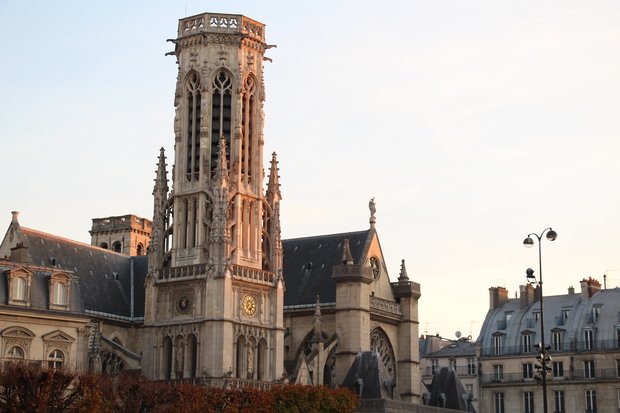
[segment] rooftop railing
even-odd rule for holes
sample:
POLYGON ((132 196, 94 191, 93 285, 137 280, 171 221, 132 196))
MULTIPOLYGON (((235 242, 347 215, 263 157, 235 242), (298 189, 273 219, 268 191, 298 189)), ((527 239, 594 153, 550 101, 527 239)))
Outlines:
MULTIPOLYGON (((565 371, 563 375, 559 376, 548 376, 547 383, 552 383, 556 381, 577 380, 585 380, 590 381, 616 379, 620 378, 616 369, 595 369, 593 370, 579 370, 565 371)), ((493 374, 483 374, 479 376, 480 384, 513 383, 525 383, 530 382, 537 383, 534 378, 528 378, 524 377, 522 372, 511 372, 509 373, 504 373, 500 376, 493 374)))
POLYGON ((179 20, 178 35, 180 37, 202 33, 237 33, 242 34, 263 42, 265 41, 264 32, 264 24, 241 15, 205 13, 179 20))

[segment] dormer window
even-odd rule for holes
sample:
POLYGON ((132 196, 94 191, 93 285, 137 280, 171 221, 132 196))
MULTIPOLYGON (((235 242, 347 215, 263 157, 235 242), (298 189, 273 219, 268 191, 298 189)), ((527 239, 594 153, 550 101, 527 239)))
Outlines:
POLYGON ((49 285, 50 296, 49 305, 50 309, 61 310, 69 310, 70 284, 70 276, 65 273, 54 273, 50 278, 49 285))
POLYGON ((15 280, 15 287, 13 292, 14 294, 13 298, 16 300, 25 301, 26 299, 26 291, 27 285, 26 280, 22 277, 17 277, 15 280))
POLYGON ((8 272, 9 290, 9 305, 30 306, 30 288, 32 273, 22 268, 16 268, 8 272))

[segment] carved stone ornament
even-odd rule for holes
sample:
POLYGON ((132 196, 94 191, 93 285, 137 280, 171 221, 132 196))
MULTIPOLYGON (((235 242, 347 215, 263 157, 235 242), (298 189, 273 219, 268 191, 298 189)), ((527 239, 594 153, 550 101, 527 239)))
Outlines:
POLYGON ((382 362, 389 377, 381 379, 388 379, 395 380, 395 366, 396 368, 394 353, 389 339, 383 330, 379 328, 376 328, 371 331, 370 338, 370 345, 372 352, 378 352, 379 358, 382 362))

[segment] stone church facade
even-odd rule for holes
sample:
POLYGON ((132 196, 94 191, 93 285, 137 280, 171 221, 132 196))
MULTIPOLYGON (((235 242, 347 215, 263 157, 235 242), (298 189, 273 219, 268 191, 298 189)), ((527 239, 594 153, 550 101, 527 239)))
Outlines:
MULTIPOLYGON (((263 135, 265 87, 263 77, 264 54, 271 46, 265 40, 265 25, 244 16, 208 13, 181 19, 175 44, 178 72, 175 94, 174 163, 169 172, 163 148, 160 152, 153 192, 153 222, 129 215, 93 220, 92 247, 19 226, 16 213, 0 247, 0 335, 4 357, 22 351, 22 358, 50 361, 56 349, 78 369, 113 373, 123 369, 138 369, 147 377, 158 380, 189 379, 214 385, 263 386, 286 381, 319 385, 339 385, 351 380, 362 395, 374 389, 382 397, 419 403, 421 392, 418 347, 418 302, 421 286, 409 279, 403 261, 397 282, 390 282, 376 228, 375 203, 371 199, 369 228, 363 231, 281 240, 279 163, 273 153, 266 178, 263 169, 263 135), (75 317, 72 323, 54 322, 54 340, 63 340, 63 347, 23 353, 30 346, 5 344, 23 323, 16 313, 29 314, 44 331, 50 317, 75 317), (371 385, 361 357, 365 351, 375 362, 376 385, 371 385), (132 224, 114 228, 109 222, 132 224)), ((34 326, 23 332, 33 344, 43 340, 34 326)))

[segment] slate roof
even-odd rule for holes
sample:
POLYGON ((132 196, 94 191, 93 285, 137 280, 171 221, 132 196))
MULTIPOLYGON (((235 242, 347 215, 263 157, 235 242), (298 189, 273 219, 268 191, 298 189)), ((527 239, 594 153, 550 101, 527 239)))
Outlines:
POLYGON ((452 341, 446 345, 438 351, 426 355, 427 358, 460 357, 471 357, 475 356, 475 342, 468 341, 462 340, 452 341))
POLYGON ((283 272, 286 285, 284 300, 284 306, 303 305, 314 305, 319 294, 321 303, 332 303, 336 301, 336 287, 332 277, 332 267, 342 263, 342 246, 345 239, 349 239, 350 248, 355 264, 359 264, 371 230, 307 237, 283 240, 283 272))
MULTIPOLYGON (((77 280, 77 287, 74 293, 78 293, 85 309, 98 312, 126 317, 131 317, 131 289, 132 267, 133 262, 134 304, 134 316, 141 317, 144 311, 144 279, 146 275, 146 257, 132 257, 27 228, 20 227, 28 248, 28 254, 32 264, 44 266, 54 266, 59 269, 72 272, 77 280)), ((38 294, 33 290, 31 294, 38 294)))
MULTIPOLYGON (((564 295, 544 296, 544 305, 545 343, 551 343, 551 335, 553 331, 564 331, 562 349, 568 349, 576 345, 578 349, 583 344, 585 328, 596 328, 596 344, 615 343, 617 339, 616 334, 620 311, 620 288, 599 291, 591 297, 585 297, 578 292, 564 295), (600 313, 596 321, 592 318, 594 306, 600 308, 600 313), (566 319, 561 315, 564 310, 569 311, 566 319), (575 339, 575 344, 569 341, 575 339)), ((533 314, 541 312, 539 300, 524 308, 520 308, 520 298, 509 299, 501 306, 488 312, 482 327, 478 340, 483 355, 491 354, 493 347, 493 336, 499 334, 504 336, 504 348, 506 352, 517 351, 520 347, 520 338, 523 332, 530 331, 534 336, 531 343, 536 343, 540 341, 540 323, 533 314)))

